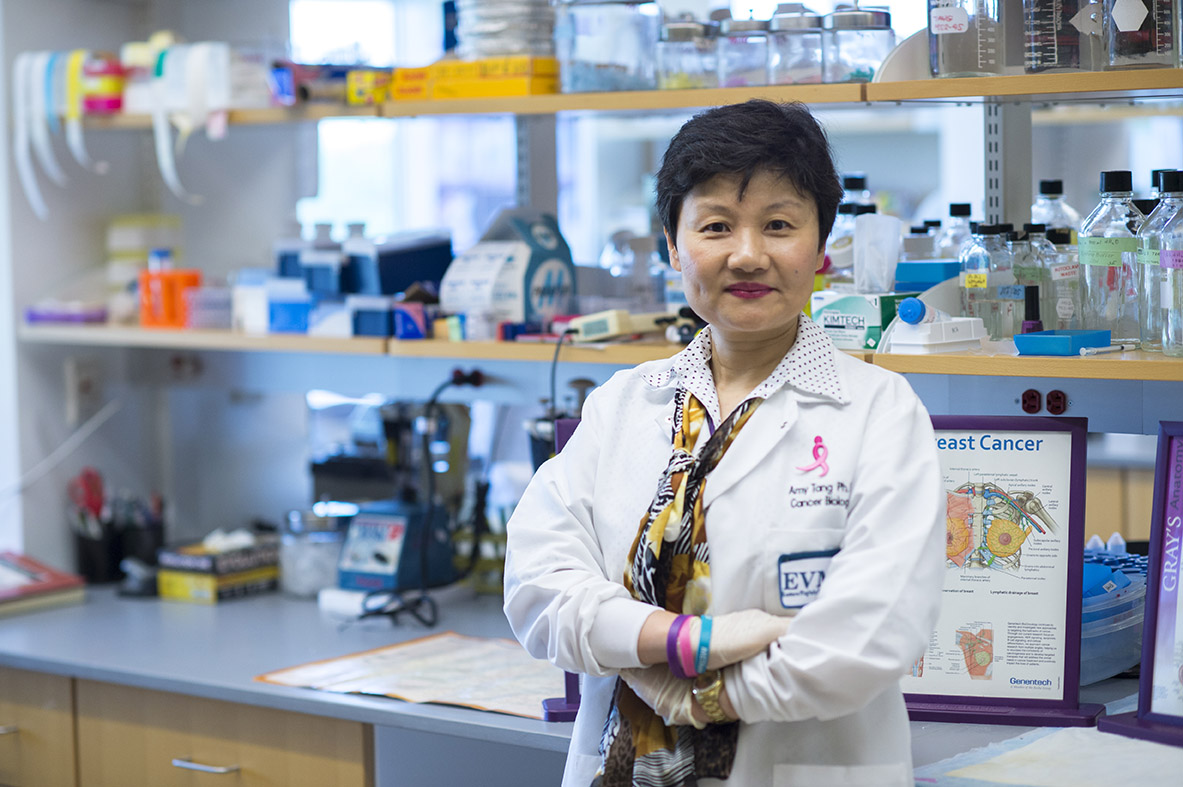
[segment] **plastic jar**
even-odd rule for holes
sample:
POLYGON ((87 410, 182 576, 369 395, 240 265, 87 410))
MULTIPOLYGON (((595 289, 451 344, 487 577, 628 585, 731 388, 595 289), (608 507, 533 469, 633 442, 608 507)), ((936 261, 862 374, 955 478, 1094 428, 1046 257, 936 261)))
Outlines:
POLYGON ((822 16, 810 13, 793 13, 777 14, 770 20, 769 29, 768 84, 815 84, 823 81, 822 16))
POLYGON ((591 2, 576 0, 556 7, 555 38, 556 54, 560 64, 561 89, 563 93, 593 91, 648 90, 657 87, 655 52, 660 30, 660 11, 656 2, 591 2))
POLYGON ((338 562, 344 538, 340 517, 330 516, 318 516, 310 512, 290 511, 281 538, 279 559, 280 577, 280 587, 283 592, 302 597, 313 597, 323 588, 335 586, 338 580, 338 562))
POLYGON ((751 19, 746 20, 726 19, 721 21, 720 34, 716 42, 718 82, 720 87, 739 87, 765 85, 768 74, 768 21, 751 19))
POLYGON ((895 39, 889 13, 881 10, 841 10, 824 16, 823 49, 824 81, 828 83, 855 82, 870 82, 883 61, 895 46, 895 39))
POLYGON ((661 37, 657 45, 657 86, 661 89, 701 88, 714 87, 718 85, 715 56, 715 43, 710 33, 711 29, 705 24, 693 21, 675 21, 662 26, 661 37))

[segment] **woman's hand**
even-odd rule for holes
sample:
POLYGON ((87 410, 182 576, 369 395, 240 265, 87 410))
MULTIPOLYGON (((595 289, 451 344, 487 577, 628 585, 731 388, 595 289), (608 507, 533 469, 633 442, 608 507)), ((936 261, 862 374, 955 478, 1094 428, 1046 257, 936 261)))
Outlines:
POLYGON ((796 611, 784 616, 776 616, 757 609, 736 612, 713 616, 707 670, 719 669, 744 660, 762 652, 787 631, 796 611))
POLYGON ((660 716, 667 725, 691 725, 701 729, 706 726, 706 718, 698 708, 701 719, 695 716, 696 705, 691 694, 691 681, 675 678, 666 666, 660 665, 641 669, 626 669, 620 671, 620 676, 636 694, 660 716))

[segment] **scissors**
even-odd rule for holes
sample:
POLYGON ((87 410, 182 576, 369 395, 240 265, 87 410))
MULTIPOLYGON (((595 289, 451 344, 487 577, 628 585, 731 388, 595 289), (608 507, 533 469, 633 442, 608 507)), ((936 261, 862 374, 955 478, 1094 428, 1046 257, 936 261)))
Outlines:
POLYGON ((102 475, 92 468, 87 467, 82 470, 79 475, 69 481, 68 486, 68 493, 71 500, 80 511, 87 513, 98 519, 101 515, 104 499, 102 475))

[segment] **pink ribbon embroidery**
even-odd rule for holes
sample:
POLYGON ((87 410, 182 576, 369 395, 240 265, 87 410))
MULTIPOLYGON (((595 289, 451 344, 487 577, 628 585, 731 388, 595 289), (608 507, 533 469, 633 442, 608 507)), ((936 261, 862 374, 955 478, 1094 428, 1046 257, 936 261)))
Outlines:
POLYGON ((823 441, 823 439, 820 435, 815 437, 812 454, 815 461, 811 464, 806 466, 795 468, 803 472, 808 472, 815 469, 821 469, 820 477, 824 477, 828 472, 828 465, 826 461, 828 454, 828 450, 823 441))

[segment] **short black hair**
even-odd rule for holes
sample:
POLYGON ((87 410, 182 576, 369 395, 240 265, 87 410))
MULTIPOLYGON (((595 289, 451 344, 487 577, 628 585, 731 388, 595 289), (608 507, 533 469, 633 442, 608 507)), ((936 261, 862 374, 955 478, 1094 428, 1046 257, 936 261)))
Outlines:
POLYGON ((674 135, 664 155, 656 180, 656 210, 664 228, 674 240, 683 202, 687 194, 699 185, 719 175, 741 175, 740 197, 756 172, 766 171, 787 178, 802 195, 813 199, 817 209, 820 248, 828 237, 843 193, 825 132, 806 106, 799 102, 778 103, 758 98, 742 103, 715 107, 693 117, 674 135))

